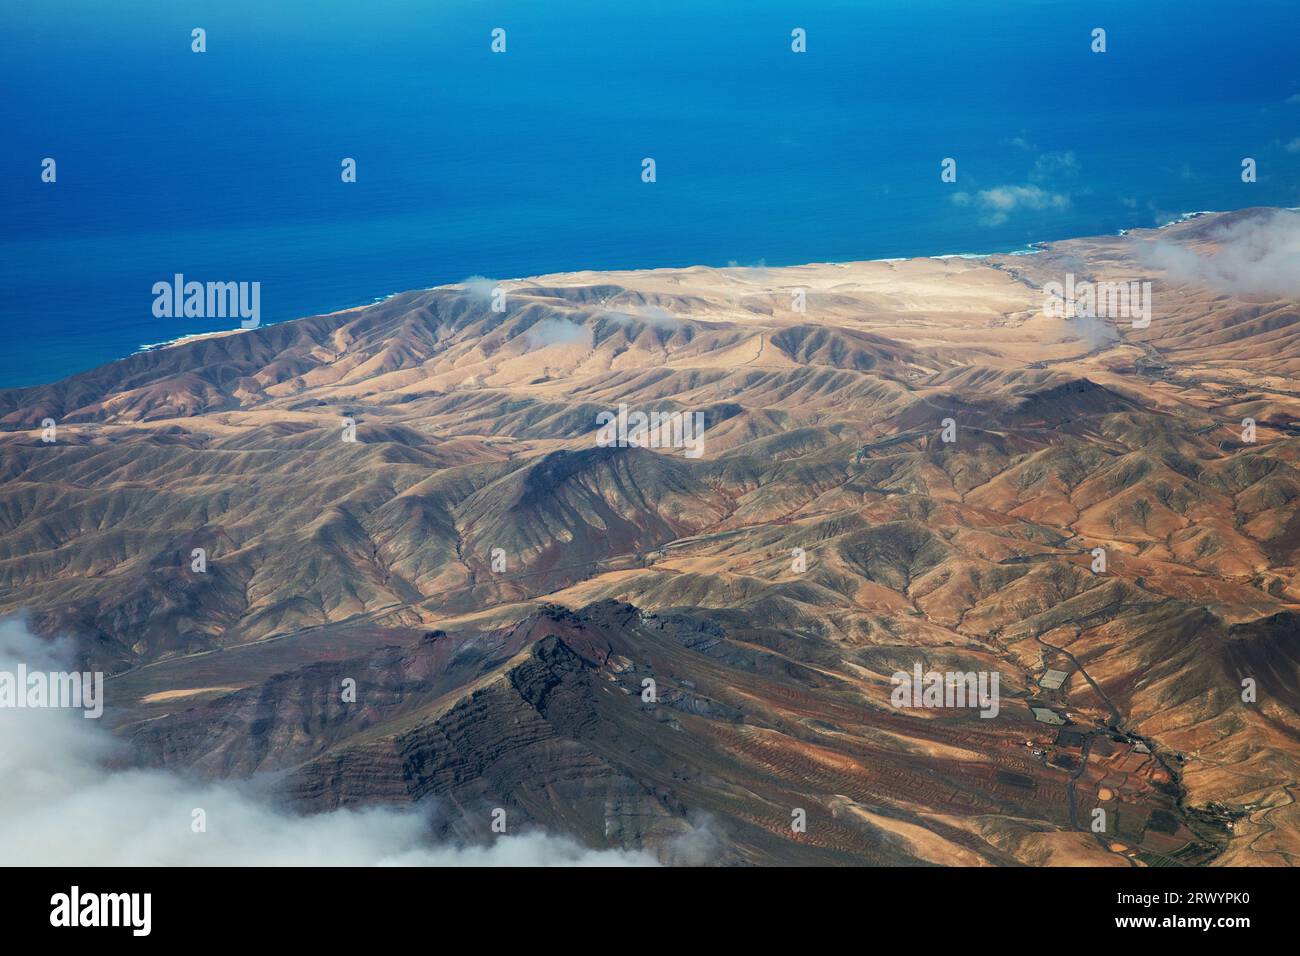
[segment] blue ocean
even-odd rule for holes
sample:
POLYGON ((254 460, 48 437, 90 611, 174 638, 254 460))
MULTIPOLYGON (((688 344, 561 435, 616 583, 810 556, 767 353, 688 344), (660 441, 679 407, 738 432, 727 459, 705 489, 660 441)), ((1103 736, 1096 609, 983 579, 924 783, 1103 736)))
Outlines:
POLYGON ((1017 250, 1033 242, 1161 224, 1186 211, 1300 204, 1300 11, 1293 0, 1065 2, 1053 0, 636 0, 368 0, 358 3, 293 0, 120 0, 5 0, 0 18, 0 387, 50 381, 179 336, 237 326, 231 319, 155 318, 151 286, 178 273, 199 281, 260 281, 264 323, 363 304, 393 292, 481 276, 507 278, 562 270, 804 262, 1017 250), (1242 158, 1257 160, 1257 182, 1242 182, 1242 158), (956 183, 940 181, 943 159, 956 159, 956 183), (342 159, 356 160, 356 183, 342 182, 342 159), (206 52, 191 51, 193 29, 206 30, 206 52), (56 160, 56 182, 42 182, 43 159, 56 160), (655 159, 656 182, 641 181, 645 157, 655 159), (505 53, 491 51, 493 29, 505 30, 505 53), (1094 28, 1105 29, 1106 52, 1092 52, 1094 28), (792 51, 794 29, 806 31, 806 53, 792 51))

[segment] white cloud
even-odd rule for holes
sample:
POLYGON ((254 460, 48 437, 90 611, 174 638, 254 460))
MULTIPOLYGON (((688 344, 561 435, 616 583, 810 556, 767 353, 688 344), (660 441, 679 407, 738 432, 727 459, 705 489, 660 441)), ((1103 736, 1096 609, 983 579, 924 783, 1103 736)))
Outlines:
POLYGON ((745 281, 762 282, 768 281, 770 276, 765 259, 759 259, 755 264, 742 264, 735 260, 730 260, 727 265, 727 269, 739 273, 739 277, 745 281))
MULTIPOLYGON (((1021 208, 1033 210, 1062 209, 1071 205, 1068 195, 1049 192, 1036 185, 1005 185, 978 192, 972 199, 984 213, 983 222, 987 225, 994 226, 1004 224, 1013 212, 1021 208)), ((963 206, 971 205, 972 197, 967 193, 956 193, 951 198, 955 204, 963 206)))
POLYGON ((1284 145, 1285 150, 1293 153, 1300 152, 1300 137, 1296 137, 1284 145))
POLYGON ((466 278, 462 284, 468 297, 481 304, 488 304, 492 301, 493 292, 500 284, 494 280, 478 275, 466 278))
POLYGON ((1094 349, 1107 346, 1117 341, 1120 337, 1115 327, 1105 320, 1097 317, 1085 316, 1076 316, 1067 320, 1065 337, 1076 336, 1084 340, 1094 349))
POLYGON ((1032 181, 1041 182, 1061 176, 1070 177, 1074 176, 1078 173, 1080 165, 1073 151, 1049 152, 1042 154, 1036 158, 1035 165, 1029 176, 1032 181))
POLYGON ((1300 213, 1287 210, 1279 210, 1269 214, 1238 221, 1211 232, 1208 238, 1219 245, 1214 251, 1203 255, 1185 246, 1162 239, 1144 242, 1136 249, 1141 262, 1164 270, 1176 280, 1210 286, 1234 294, 1256 294, 1300 297, 1300 213))
POLYGON ((644 323, 655 329, 676 329, 682 324, 676 317, 661 307, 653 305, 643 305, 632 309, 628 311, 604 313, 606 317, 622 326, 626 326, 638 322, 644 323))
MULTIPOLYGON (((0 865, 129 866, 168 865, 445 865, 450 866, 649 865, 655 862, 647 853, 590 850, 568 840, 535 833, 501 836, 485 847, 438 846, 428 841, 424 815, 418 811, 377 808, 297 816, 275 806, 258 787, 245 783, 214 783, 192 780, 170 771, 106 769, 103 761, 120 753, 116 742, 102 724, 71 709, 0 709, 0 865), (207 832, 191 832, 191 812, 198 807, 206 812, 207 832)), ((0 621, 0 670, 13 672, 21 661, 31 670, 66 670, 65 649, 33 637, 17 621, 0 621)))
POLYGON ((592 330, 587 326, 574 323, 560 317, 550 317, 539 321, 527 330, 526 337, 529 350, 554 345, 583 344, 590 349, 593 342, 592 330))

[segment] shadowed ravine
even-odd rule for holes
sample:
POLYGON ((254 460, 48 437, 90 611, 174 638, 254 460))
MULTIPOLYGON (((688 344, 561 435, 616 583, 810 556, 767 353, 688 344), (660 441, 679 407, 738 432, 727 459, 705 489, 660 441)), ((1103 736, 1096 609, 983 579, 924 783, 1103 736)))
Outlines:
POLYGON ((134 762, 218 779, 258 777, 298 811, 374 805, 428 807, 437 835, 488 841, 491 811, 595 849, 646 850, 667 863, 1289 865, 1300 851, 1292 786, 1300 771, 1300 435, 1300 305, 1287 290, 1226 288, 1187 270, 1179 249, 1208 262, 1262 227, 1295 229, 1296 213, 1249 209, 1111 237, 1050 243, 1034 256, 570 274, 504 282, 504 312, 475 284, 407 292, 372 306, 159 348, 46 386, 0 391, 0 613, 23 613, 39 634, 71 636, 83 665, 107 672, 108 720, 134 762), (1044 312, 1044 288, 1068 272, 1097 281, 1151 281, 1153 321, 1073 320, 1044 312), (892 676, 927 671, 999 674, 998 709, 897 707, 892 676), (605 442, 597 423, 621 410, 699 415, 702 454, 605 442))

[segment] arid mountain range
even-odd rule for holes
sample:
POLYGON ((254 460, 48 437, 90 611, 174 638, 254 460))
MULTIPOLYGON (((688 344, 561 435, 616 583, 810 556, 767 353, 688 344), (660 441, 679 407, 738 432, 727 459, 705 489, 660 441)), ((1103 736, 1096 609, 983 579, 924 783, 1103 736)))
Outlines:
POLYGON ((1258 209, 1198 216, 1158 230, 1049 243, 1033 254, 722 269, 694 268, 482 280, 402 294, 368 307, 181 342, 44 386, 0 391, 0 613, 23 613, 41 634, 72 636, 86 665, 107 672, 108 718, 140 762, 223 778, 272 773, 282 796, 301 810, 429 800, 446 835, 489 840, 489 810, 592 846, 648 850, 666 862, 1013 865, 1289 865, 1300 861, 1300 333, 1297 212, 1258 209), (1000 710, 895 707, 891 674, 927 671, 998 673, 1000 710), (1044 288, 1071 283, 1150 282, 1151 319, 1049 315, 1044 288), (601 442, 599 420, 618 411, 680 413, 703 422, 701 452, 601 442))

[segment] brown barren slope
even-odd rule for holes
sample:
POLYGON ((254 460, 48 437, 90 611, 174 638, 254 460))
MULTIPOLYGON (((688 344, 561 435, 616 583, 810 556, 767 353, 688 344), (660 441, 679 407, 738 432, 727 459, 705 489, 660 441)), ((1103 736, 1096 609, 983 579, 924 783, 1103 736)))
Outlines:
POLYGON ((1189 274, 1170 248, 1212 261, 1246 229, 1295 213, 1251 210, 1115 237, 1049 243, 1035 256, 557 275, 507 282, 504 314, 476 284, 409 292, 370 307, 172 345, 45 386, 0 393, 0 612, 24 612, 42 633, 73 635, 87 664, 109 671, 109 715, 141 761, 224 777, 272 771, 301 808, 436 799, 449 833, 484 835, 484 808, 499 807, 595 846, 647 847, 669 861, 1010 865, 1294 864, 1300 857, 1300 514, 1299 304, 1273 289, 1225 288, 1189 274), (1046 316, 1042 287, 1069 272, 1084 281, 1151 281, 1152 323, 1046 316), (1000 713, 893 707, 890 675, 922 668, 999 674, 1000 713), (620 408, 699 415, 703 449, 599 447, 596 416, 620 408), (348 675, 359 681, 359 703, 342 704, 336 687, 348 675), (1039 686, 1048 668, 1067 674, 1060 688, 1039 686), (1031 706, 1055 712, 1065 724, 1036 722, 1031 706), (40 439, 45 417, 58 421, 57 442, 40 439), (1103 835, 1088 827, 1098 807, 1110 821, 1103 835), (194 548, 206 551, 206 572, 190 570, 194 548))

